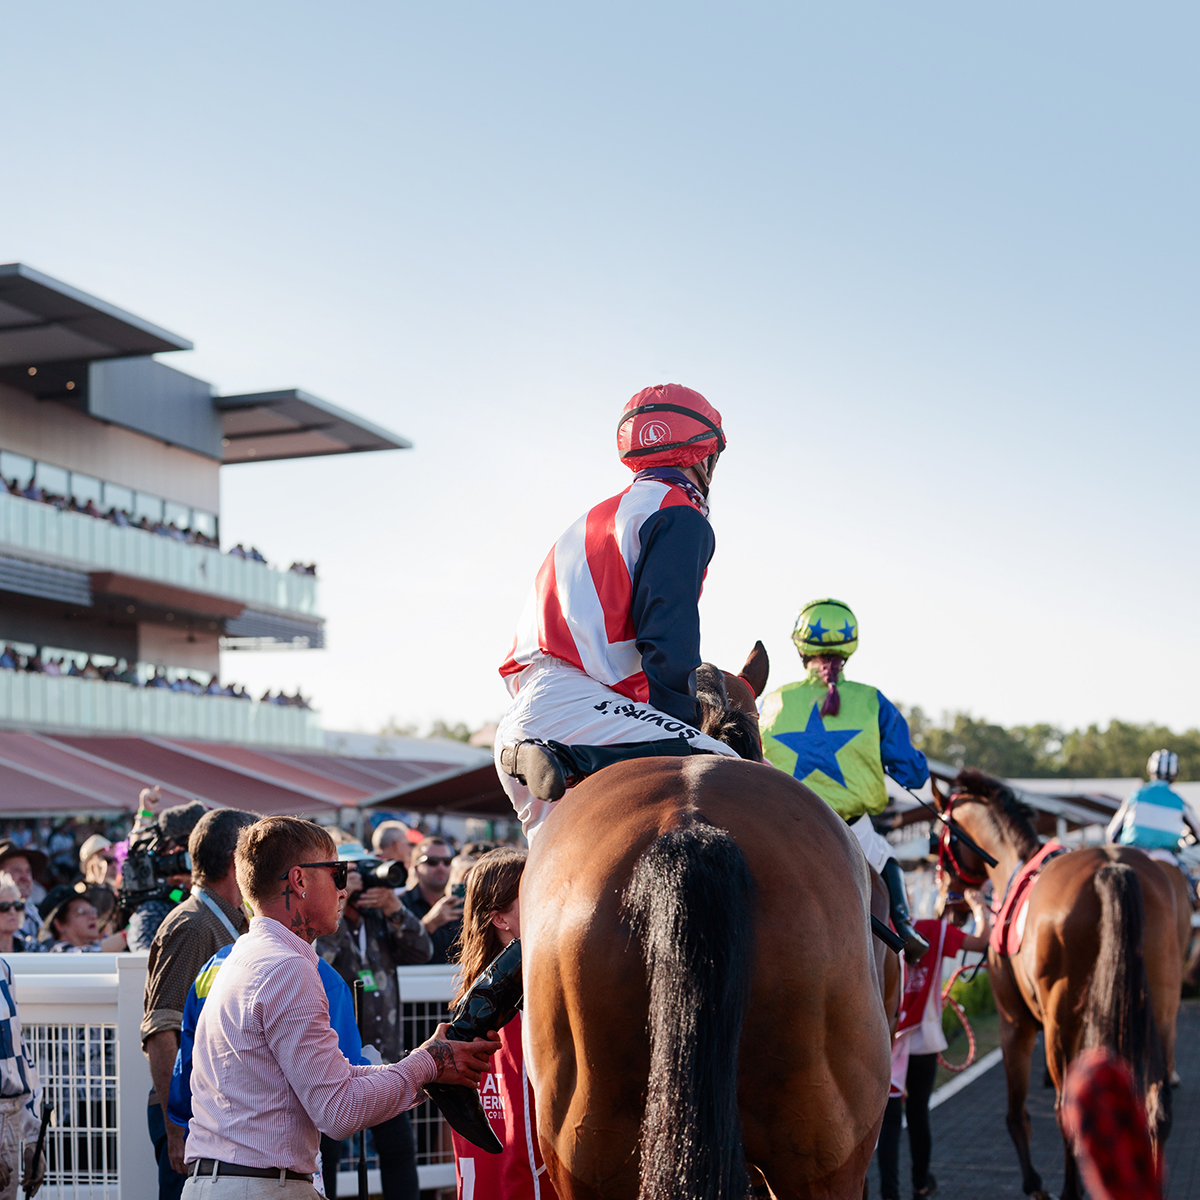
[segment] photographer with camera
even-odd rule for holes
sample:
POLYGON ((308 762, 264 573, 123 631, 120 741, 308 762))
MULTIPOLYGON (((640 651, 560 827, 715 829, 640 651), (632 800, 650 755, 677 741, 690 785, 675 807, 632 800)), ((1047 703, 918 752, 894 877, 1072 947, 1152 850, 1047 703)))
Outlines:
POLYGON ((127 934, 129 950, 150 950, 157 931, 168 914, 187 897, 192 881, 192 863, 187 851, 190 836, 207 809, 198 802, 166 808, 154 813, 162 793, 155 787, 141 791, 142 806, 129 840, 129 850, 122 870, 122 887, 118 897, 121 912, 129 915, 127 934))
MULTIPOLYGON (((363 980, 361 1029, 364 1046, 374 1046, 384 1063, 400 1062, 404 1054, 397 966, 428 963, 433 953, 432 940, 420 920, 399 901, 394 889, 405 880, 406 868, 400 861, 372 858, 358 842, 338 845, 337 861, 350 863, 347 900, 335 933, 317 938, 313 948, 350 984, 363 980)), ((419 1192, 412 1122, 404 1111, 373 1127, 373 1136, 379 1160, 384 1200, 418 1200, 419 1192)), ((322 1157, 327 1195, 335 1200, 337 1164, 341 1154, 341 1143, 322 1135, 322 1157)))
MULTIPOLYGON (((200 967, 221 948, 232 943, 249 927, 234 869, 234 855, 241 830, 257 821, 255 815, 229 808, 205 812, 195 824, 187 844, 192 866, 190 895, 166 914, 153 937, 148 964, 141 1035, 154 1086, 149 1096, 148 1125, 159 1168, 159 1200, 177 1200, 184 1185, 183 1165, 186 1130, 169 1121, 166 1110, 186 998, 200 967)), ((168 848, 161 853, 172 854, 169 838, 178 836, 170 822, 162 829, 168 848)), ((159 874, 179 863, 159 861, 159 874)), ((128 886, 131 852, 123 876, 128 886)))

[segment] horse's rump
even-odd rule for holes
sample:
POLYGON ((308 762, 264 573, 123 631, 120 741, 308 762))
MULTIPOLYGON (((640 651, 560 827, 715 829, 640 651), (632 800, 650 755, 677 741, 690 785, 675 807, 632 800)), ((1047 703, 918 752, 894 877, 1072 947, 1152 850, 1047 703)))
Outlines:
MULTIPOLYGON (((639 1188, 639 1147, 653 1061, 647 1015, 663 1024, 670 1045, 669 1026, 688 1027, 677 1008, 663 1009, 660 982, 642 957, 647 935, 663 949, 676 898, 688 892, 688 909, 700 903, 700 980, 711 997, 723 987, 740 992, 739 961, 751 962, 749 997, 737 1045, 722 1057, 703 1052, 713 1083, 735 1086, 747 1160, 764 1171, 778 1196, 807 1194, 807 1184, 840 1175, 822 1194, 853 1195, 852 1175, 859 1189, 886 1101, 890 1046, 869 931, 867 869, 857 843, 834 813, 813 794, 771 767, 716 757, 640 760, 608 768, 568 794, 534 842, 522 886, 522 939, 525 958, 527 1059, 537 1098, 539 1131, 553 1180, 563 1197, 635 1197, 639 1188), (749 868, 753 890, 739 876, 739 859, 749 868), (719 943, 724 961, 710 962, 719 943)), ((734 1007, 729 993, 708 1015, 733 1038, 734 1007)), ((662 978, 678 981, 684 965, 677 959, 662 978)), ((663 1092, 663 1121, 675 1113, 663 1092)))

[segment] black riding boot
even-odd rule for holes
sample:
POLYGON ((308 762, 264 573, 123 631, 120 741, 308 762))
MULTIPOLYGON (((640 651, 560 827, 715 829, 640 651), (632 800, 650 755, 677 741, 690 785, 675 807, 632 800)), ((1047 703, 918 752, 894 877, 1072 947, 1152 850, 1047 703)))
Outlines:
MULTIPOLYGON (((449 1040, 469 1041, 486 1035, 488 1030, 498 1030, 509 1022, 520 1008, 523 997, 520 941, 515 939, 492 962, 475 981, 459 1005, 448 1029, 449 1040)), ((477 1146, 491 1153, 500 1153, 503 1147, 490 1126, 476 1088, 464 1085, 430 1083, 424 1089, 454 1130, 477 1146)))
POLYGON ((627 760, 665 756, 685 756, 706 751, 694 751, 685 737, 646 742, 622 743, 601 746, 567 745, 559 742, 530 739, 502 749, 500 761, 502 770, 528 786, 533 796, 539 800, 552 801, 560 799, 565 790, 605 767, 627 760))
POLYGON ((905 955, 909 962, 918 962, 929 949, 929 943, 916 931, 911 922, 903 873, 897 859, 889 858, 885 865, 881 874, 889 893, 891 917, 894 927, 905 943, 905 955))

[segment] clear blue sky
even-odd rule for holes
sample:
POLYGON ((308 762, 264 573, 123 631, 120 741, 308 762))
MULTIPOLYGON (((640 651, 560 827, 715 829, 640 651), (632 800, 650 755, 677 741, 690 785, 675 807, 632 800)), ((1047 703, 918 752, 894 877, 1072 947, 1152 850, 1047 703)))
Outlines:
POLYGON ((224 534, 256 543, 275 561, 318 561, 331 649, 321 653, 228 657, 231 678, 313 691, 330 727, 376 729, 385 719, 486 721, 504 708, 496 671, 532 576, 551 542, 581 511, 626 484, 612 447, 619 406, 642 385, 672 380, 700 389, 724 414, 730 442, 713 493, 718 548, 702 605, 705 657, 734 667, 761 636, 781 684, 800 669, 787 637, 801 601, 832 593, 856 607, 864 639, 850 673, 930 712, 962 708, 1006 722, 1144 720, 1196 725, 1197 462, 1197 11, 1181 4, 840 5, 136 3, 5 5, 0 261, 21 260, 195 340, 197 351, 167 359, 231 392, 298 385, 414 439, 413 452, 229 468, 223 474, 224 534))

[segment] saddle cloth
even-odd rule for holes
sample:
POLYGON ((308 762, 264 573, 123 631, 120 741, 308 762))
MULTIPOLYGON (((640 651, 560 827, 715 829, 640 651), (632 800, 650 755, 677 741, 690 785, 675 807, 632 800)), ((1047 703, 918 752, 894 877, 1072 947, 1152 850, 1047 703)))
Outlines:
POLYGON ((999 955, 1013 955, 1019 950, 1024 932, 1029 901, 1035 884, 1046 862, 1059 854, 1066 852, 1067 848, 1057 841, 1052 841, 1041 847, 1037 854, 1021 866, 1009 884, 992 928, 989 947, 999 955))

